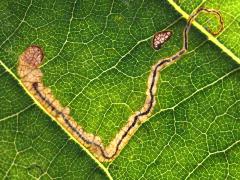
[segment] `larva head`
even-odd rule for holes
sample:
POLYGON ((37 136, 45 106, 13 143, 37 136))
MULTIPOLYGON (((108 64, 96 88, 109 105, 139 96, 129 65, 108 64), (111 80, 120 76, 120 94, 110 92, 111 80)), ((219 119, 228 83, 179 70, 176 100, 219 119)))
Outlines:
POLYGON ((33 67, 37 67, 42 63, 44 55, 43 56, 43 51, 40 47, 35 45, 32 45, 26 49, 22 55, 21 58, 24 62, 33 67))
POLYGON ((152 46, 155 50, 159 50, 163 44, 169 40, 172 35, 172 31, 163 31, 159 32, 155 33, 155 34, 152 41, 152 46))

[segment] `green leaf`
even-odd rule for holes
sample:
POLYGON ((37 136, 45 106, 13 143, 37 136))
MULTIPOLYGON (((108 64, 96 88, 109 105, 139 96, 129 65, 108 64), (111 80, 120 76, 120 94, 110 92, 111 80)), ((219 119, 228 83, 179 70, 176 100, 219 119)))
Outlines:
POLYGON ((129 116, 142 107, 146 96, 146 85, 151 66, 160 59, 171 55, 179 50, 182 45, 182 32, 189 14, 203 3, 199 0, 193 1, 141 1, 65 1, 59 0, 37 1, 25 0, 18 1, 10 0, 2 0, 0 7, 0 84, 0 153, 0 179, 50 179, 54 178, 73 179, 179 179, 191 178, 222 179, 240 178, 240 117, 239 113, 240 105, 240 91, 239 42, 240 38, 238 34, 239 20, 238 15, 240 10, 238 1, 213 1, 205 3, 206 7, 217 9, 221 12, 225 23, 225 29, 219 36, 214 37, 205 30, 209 27, 214 30, 219 24, 214 18, 205 14, 201 15, 194 27, 190 30, 189 51, 179 61, 160 72, 161 76, 158 84, 157 103, 149 120, 141 126, 117 158, 112 163, 101 163, 87 153, 66 134, 30 97, 19 83, 16 69, 18 64, 18 57, 29 45, 36 44, 43 48, 45 53, 44 63, 41 68, 44 75, 43 81, 46 87, 50 87, 55 97, 65 106, 69 106, 73 117, 85 130, 101 137, 106 146, 126 122, 129 116), (154 51, 151 46, 151 38, 154 33, 168 28, 174 32, 173 37, 158 51, 154 51))

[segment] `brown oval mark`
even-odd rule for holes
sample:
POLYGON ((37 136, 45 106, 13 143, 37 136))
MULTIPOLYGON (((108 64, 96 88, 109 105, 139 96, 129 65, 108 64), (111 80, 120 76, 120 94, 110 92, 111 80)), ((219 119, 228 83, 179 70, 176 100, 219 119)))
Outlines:
POLYGON ((39 46, 35 45, 32 45, 26 49, 22 55, 22 57, 21 58, 28 64, 33 67, 37 67, 42 63, 44 56, 43 51, 39 46))
POLYGON ((167 30, 165 31, 161 31, 154 34, 152 41, 152 46, 155 50, 159 50, 162 46, 164 44, 170 39, 173 33, 172 32, 172 31, 167 30))

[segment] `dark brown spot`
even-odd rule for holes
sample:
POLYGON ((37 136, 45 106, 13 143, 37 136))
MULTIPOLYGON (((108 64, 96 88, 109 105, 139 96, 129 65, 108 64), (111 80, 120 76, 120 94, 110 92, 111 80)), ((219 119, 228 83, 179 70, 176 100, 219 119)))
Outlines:
POLYGON ((155 50, 159 50, 163 44, 167 42, 170 38, 172 35, 172 31, 163 31, 155 33, 152 41, 152 46, 155 50))

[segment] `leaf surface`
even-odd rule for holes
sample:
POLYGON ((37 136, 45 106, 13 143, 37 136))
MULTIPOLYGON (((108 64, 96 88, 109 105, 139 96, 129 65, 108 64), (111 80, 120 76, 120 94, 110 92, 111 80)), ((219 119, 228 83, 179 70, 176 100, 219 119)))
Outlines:
MULTIPOLYGON (((118 157, 111 163, 101 163, 94 160, 77 144, 49 117, 32 100, 19 83, 16 71, 19 56, 30 44, 36 44, 42 47, 45 53, 45 60, 41 68, 44 74, 43 83, 48 86, 64 106, 69 106, 73 117, 87 131, 100 136, 106 146, 126 122, 129 116, 141 108, 145 99, 146 85, 151 66, 160 59, 171 55, 179 50, 182 45, 182 31, 186 23, 184 16, 178 9, 180 8, 188 15, 203 2, 195 1, 189 6, 189 1, 177 1, 175 8, 170 1, 123 1, 119 2, 111 1, 35 1, 25 0, 17 1, 4 1, 0 4, 0 58, 1 62, 0 71, 0 131, 1 135, 0 148, 0 177, 8 179, 50 179, 54 178, 75 179, 174 179, 197 178, 201 177, 211 179, 240 178, 240 116, 238 112, 240 108, 240 94, 238 89, 240 85, 240 67, 236 61, 240 57, 238 43, 240 39, 237 28, 239 23, 237 18, 239 8, 235 7, 238 2, 226 1, 207 2, 205 6, 221 10, 225 23, 225 29, 216 39, 223 47, 208 40, 209 36, 196 26, 190 30, 189 51, 178 62, 160 72, 161 76, 158 85, 157 102, 152 115, 147 122, 142 125, 118 157), (153 33, 169 28, 175 34, 164 46, 160 51, 154 51, 151 46, 151 40, 153 33), (236 59, 224 50, 230 50, 236 59)), ((217 21, 210 16, 202 14, 198 21, 203 29, 217 27, 217 21)))

